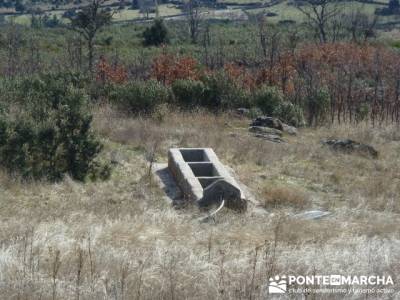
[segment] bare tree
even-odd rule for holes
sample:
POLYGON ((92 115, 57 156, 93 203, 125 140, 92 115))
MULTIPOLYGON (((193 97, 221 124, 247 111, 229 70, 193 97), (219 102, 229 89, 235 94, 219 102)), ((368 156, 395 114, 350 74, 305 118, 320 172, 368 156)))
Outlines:
POLYGON ((211 41, 210 26, 208 22, 205 27, 205 28, 202 39, 202 46, 203 50, 204 64, 209 67, 211 66, 210 61, 210 51, 211 41))
POLYGON ((68 37, 67 36, 66 43, 67 60, 66 61, 70 68, 77 70, 75 71, 80 71, 82 70, 83 62, 83 49, 84 45, 83 44, 84 42, 80 35, 75 34, 74 36, 68 37))
POLYGON ((7 75, 11 77, 17 74, 19 70, 21 63, 21 55, 23 43, 23 36, 19 26, 18 26, 12 21, 5 30, 5 38, 7 53, 7 67, 6 71, 7 75))
POLYGON ((85 7, 74 16, 70 17, 71 23, 71 29, 77 32, 86 40, 88 49, 88 68, 90 73, 94 72, 93 71, 94 49, 94 43, 96 35, 101 28, 111 23, 113 13, 109 12, 100 7, 104 0, 92 0, 90 4, 85 7))
POLYGON ((190 40, 191 38, 192 43, 196 43, 197 41, 201 16, 200 8, 200 4, 198 0, 188 0, 185 6, 185 10, 188 24, 189 28, 190 40))
POLYGON ((297 3, 296 7, 300 11, 306 16, 311 26, 318 32, 320 42, 325 43, 328 39, 328 29, 329 23, 339 15, 342 9, 342 6, 339 0, 306 0, 297 3))
POLYGON ((346 29, 350 34, 353 42, 364 42, 371 38, 375 37, 375 28, 377 23, 378 17, 376 16, 369 16, 363 13, 359 9, 354 11, 353 11, 345 16, 346 18, 346 29))
POLYGON ((156 11, 156 16, 158 13, 158 6, 157 1, 151 0, 138 0, 139 7, 140 9, 140 13, 141 13, 146 17, 144 18, 149 19, 149 14, 154 11, 156 11))
POLYGON ((272 26, 268 28, 265 16, 263 14, 257 17, 258 25, 258 35, 263 57, 264 62, 270 73, 271 74, 279 55, 280 49, 281 32, 273 28, 272 26))

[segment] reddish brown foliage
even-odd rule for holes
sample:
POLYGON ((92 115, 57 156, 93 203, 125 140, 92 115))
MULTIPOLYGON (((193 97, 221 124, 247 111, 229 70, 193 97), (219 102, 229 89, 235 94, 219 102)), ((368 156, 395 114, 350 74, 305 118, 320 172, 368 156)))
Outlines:
POLYGON ((270 65, 260 71, 257 80, 258 84, 266 83, 278 86, 297 103, 305 107, 307 103, 302 103, 303 99, 309 97, 317 90, 322 88, 328 91, 330 96, 330 115, 333 122, 335 116, 338 121, 357 121, 358 114, 362 106, 368 107, 368 113, 373 122, 386 120, 399 121, 400 113, 400 99, 399 95, 400 79, 400 55, 386 48, 366 44, 362 45, 351 43, 328 43, 317 45, 306 45, 294 52, 281 53, 274 65, 270 65))
POLYGON ((294 92, 293 80, 294 80, 296 72, 294 64, 294 57, 292 53, 284 53, 279 56, 276 64, 270 65, 266 68, 261 69, 258 73, 256 80, 257 85, 265 84, 266 83, 272 86, 278 86, 286 94, 290 94, 294 92))
MULTIPOLYGON (((316 44, 304 45, 294 51, 280 51, 272 62, 266 63, 263 67, 250 69, 232 63, 224 65, 224 71, 227 77, 243 88, 251 90, 263 84, 278 86, 291 101, 304 108, 309 117, 309 122, 313 123, 313 98, 319 91, 324 90, 329 94, 329 107, 324 108, 324 113, 328 112, 331 120, 356 122, 363 118, 368 118, 375 122, 391 121, 400 122, 400 55, 388 48, 366 44, 344 43, 316 44)), ((199 63, 191 57, 180 57, 164 53, 155 59, 151 76, 166 84, 170 84, 178 79, 200 79, 202 74, 213 72, 208 70, 200 71, 199 63)))
POLYGON ((115 83, 120 84, 126 82, 128 75, 127 77, 127 72, 123 66, 114 65, 114 66, 110 65, 107 61, 103 56, 101 56, 97 65, 96 66, 96 80, 104 84, 107 83, 115 83))
POLYGON ((357 117, 357 111, 363 106, 368 107, 370 116, 373 122, 391 119, 399 121, 399 93, 400 55, 386 48, 369 45, 360 45, 352 43, 336 43, 323 45, 316 47, 308 46, 301 49, 296 57, 295 66, 299 76, 309 81, 315 86, 325 86, 331 95, 331 118, 336 117, 338 121, 354 121, 357 117))
POLYGON ((180 57, 169 54, 164 53, 159 56, 155 58, 153 63, 151 77, 155 78, 165 84, 170 84, 179 79, 188 79, 197 80, 201 75, 201 73, 198 61, 193 58, 187 56, 185 57, 180 57))
POLYGON ((236 64, 231 63, 229 64, 225 64, 224 67, 224 71, 229 78, 234 81, 236 85, 240 86, 246 89, 250 89, 251 90, 255 88, 256 84, 256 80, 254 75, 247 69, 242 66, 240 66, 236 64))

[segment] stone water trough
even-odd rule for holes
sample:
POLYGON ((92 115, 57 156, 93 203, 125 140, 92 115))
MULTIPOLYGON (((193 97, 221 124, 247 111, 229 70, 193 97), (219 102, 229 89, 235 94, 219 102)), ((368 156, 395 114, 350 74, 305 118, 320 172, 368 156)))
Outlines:
POLYGON ((208 207, 214 204, 219 205, 224 201, 226 207, 241 211, 247 210, 247 202, 239 185, 220 161, 212 148, 171 148, 168 153, 168 168, 186 200, 193 201, 200 207, 208 207))

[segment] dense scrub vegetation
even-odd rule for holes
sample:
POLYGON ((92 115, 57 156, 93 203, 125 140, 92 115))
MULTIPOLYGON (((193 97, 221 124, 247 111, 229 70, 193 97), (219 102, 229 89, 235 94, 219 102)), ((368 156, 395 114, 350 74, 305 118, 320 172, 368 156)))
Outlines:
MULTIPOLYGON (((102 147, 90 129, 91 117, 88 104, 110 103, 125 113, 150 117, 162 107, 167 105, 180 110, 190 110, 199 107, 218 113, 242 107, 251 111, 277 117, 294 126, 317 125, 336 122, 370 122, 376 124, 400 121, 400 56, 396 49, 378 39, 373 22, 364 16, 348 16, 337 14, 336 7, 325 7, 332 13, 323 28, 313 24, 269 24, 263 14, 253 16, 247 21, 216 21, 193 19, 196 15, 188 14, 188 20, 167 21, 159 19, 147 24, 125 25, 110 25, 112 14, 95 1, 72 19, 70 24, 46 28, 38 24, 29 28, 9 23, 0 34, 0 71, 2 75, 1 116, 1 164, 10 172, 16 172, 28 177, 57 180, 68 174, 81 181, 89 176, 108 175, 108 169, 101 167, 95 160, 102 147), (27 79, 25 74, 32 74, 34 79, 27 79), (78 73, 77 77, 62 74, 78 73)), ((299 11, 307 10, 307 6, 301 6, 299 11)))
POLYGON ((67 174, 78 180, 84 180, 89 176, 93 178, 101 177, 106 178, 109 174, 109 167, 95 160, 103 146, 90 130, 92 118, 87 106, 88 102, 87 96, 81 86, 81 78, 72 76, 45 76, 2 81, 1 90, 1 103, 3 108, 0 117, 0 164, 11 173, 15 173, 27 179, 37 179, 44 178, 52 181, 61 179, 67 174))

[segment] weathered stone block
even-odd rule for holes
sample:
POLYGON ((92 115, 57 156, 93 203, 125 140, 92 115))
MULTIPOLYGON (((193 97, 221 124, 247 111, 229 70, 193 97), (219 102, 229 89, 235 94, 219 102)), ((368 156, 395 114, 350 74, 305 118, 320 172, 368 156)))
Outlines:
POLYGON ((210 148, 171 148, 168 153, 168 167, 176 182, 183 194, 185 199, 196 202, 201 207, 220 203, 222 197, 225 201, 227 207, 244 210, 247 203, 239 186, 234 179, 219 160, 214 151, 210 148))

